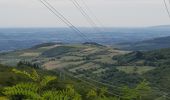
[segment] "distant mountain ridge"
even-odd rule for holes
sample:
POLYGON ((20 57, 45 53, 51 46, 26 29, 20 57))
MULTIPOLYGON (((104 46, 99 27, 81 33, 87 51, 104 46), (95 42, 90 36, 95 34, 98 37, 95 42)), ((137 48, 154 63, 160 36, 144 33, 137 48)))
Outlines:
MULTIPOLYGON (((0 28, 0 51, 8 51, 20 49, 29 48, 33 46, 38 44, 51 42, 72 43, 79 43, 90 42, 83 39, 79 35, 73 31, 67 28, 6 28, 4 29, 0 28)), ((100 43, 98 44, 111 45, 121 43, 135 43, 141 41, 149 40, 154 38, 165 37, 170 36, 170 26, 168 25, 160 26, 149 27, 135 28, 110 28, 112 27, 108 28, 107 27, 103 28, 104 32, 99 32, 97 33, 92 30, 92 28, 79 28, 81 32, 82 32, 93 42, 100 43)))

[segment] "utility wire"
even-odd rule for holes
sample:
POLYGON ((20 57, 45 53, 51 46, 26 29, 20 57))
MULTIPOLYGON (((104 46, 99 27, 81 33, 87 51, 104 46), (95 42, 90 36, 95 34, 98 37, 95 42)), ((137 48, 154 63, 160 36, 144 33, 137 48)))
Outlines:
MULTIPOLYGON (((163 0, 166 12, 167 12, 169 19, 170 17, 170 12, 168 8, 168 6, 166 0, 163 0)), ((170 4, 170 1, 169 2, 170 4)))
POLYGON ((45 0, 39 0, 46 8, 58 18, 63 22, 70 28, 75 31, 75 32, 79 34, 79 36, 83 38, 83 39, 87 41, 91 41, 92 40, 88 39, 86 35, 83 34, 85 33, 83 33, 78 29, 68 20, 58 11, 48 2, 45 0))
POLYGON ((100 31, 101 31, 100 35, 101 39, 105 40, 102 42, 105 43, 107 38, 105 35, 103 35, 104 32, 108 32, 105 30, 105 26, 104 26, 102 22, 101 24, 101 22, 98 18, 92 11, 89 6, 88 6, 84 0, 80 0, 84 6, 86 10, 90 13, 92 13, 90 14, 94 17, 95 21, 100 25, 98 26, 102 28, 101 29, 100 31))
POLYGON ((101 31, 96 24, 92 19, 85 11, 76 0, 70 0, 76 8, 77 8, 87 21, 94 29, 95 30, 98 32, 102 32, 101 31))
POLYGON ((121 87, 116 86, 109 84, 101 82, 91 78, 87 77, 84 77, 87 79, 97 83, 102 84, 109 87, 121 89, 121 87))
MULTIPOLYGON (((89 85, 89 86, 96 87, 98 89, 103 89, 99 87, 97 87, 97 86, 93 84, 88 81, 86 81, 78 77, 73 76, 72 74, 66 73, 65 72, 62 68, 60 71, 65 74, 76 79, 81 81, 89 85)), ((111 92, 107 91, 107 93, 114 96, 122 98, 121 97, 121 96, 117 94, 115 94, 111 92)))
POLYGON ((90 12, 88 13, 91 13, 100 26, 104 28, 103 22, 102 24, 101 22, 98 18, 92 11, 89 7, 85 2, 84 0, 81 0, 86 10, 90 12))
MULTIPOLYGON (((79 3, 78 1, 74 0, 70 0, 73 4, 79 11, 84 17, 87 21, 92 27, 95 31, 95 32, 99 32, 101 38, 99 38, 103 40, 103 42, 99 42, 102 44, 106 42, 107 37, 101 33, 105 32, 104 31, 98 27, 91 17, 90 17, 79 3)), ((85 4, 86 3, 82 1, 82 3, 86 6, 86 10, 89 10, 90 13, 90 8, 85 4)), ((96 19, 96 21, 97 19, 99 24, 100 22, 96 16, 95 15, 96 19)))

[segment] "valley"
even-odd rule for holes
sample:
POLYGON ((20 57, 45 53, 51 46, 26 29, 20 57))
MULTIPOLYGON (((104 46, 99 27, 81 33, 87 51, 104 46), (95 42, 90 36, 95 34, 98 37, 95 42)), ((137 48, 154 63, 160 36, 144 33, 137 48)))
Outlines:
MULTIPOLYGON (((136 51, 136 52, 120 50, 109 46, 105 46, 94 43, 73 44, 53 43, 45 43, 43 44, 37 45, 31 48, 27 49, 14 51, 0 54, 0 63, 5 65, 12 66, 20 66, 24 65, 29 66, 33 66, 33 68, 38 68, 47 70, 52 71, 58 71, 64 75, 78 79, 90 82, 90 84, 96 84, 99 86, 109 87, 109 91, 115 92, 116 91, 120 91, 119 88, 124 86, 128 86, 133 87, 140 83, 142 80, 146 80, 150 82, 152 88, 157 87, 159 89, 153 89, 154 93, 161 95, 164 95, 159 91, 163 91, 169 94, 170 91, 164 88, 161 84, 169 84, 169 81, 167 79, 166 83, 162 83, 159 78, 153 76, 155 72, 162 68, 168 69, 169 62, 170 56, 169 49, 165 49, 145 52, 141 51, 136 51), (112 89, 117 89, 113 91, 112 89), (116 86, 116 88, 112 87, 116 86), (152 79, 156 78, 155 80, 152 79)), ((165 78, 165 77, 169 78, 168 72, 165 69, 165 76, 160 72, 157 73, 160 77, 165 78)))

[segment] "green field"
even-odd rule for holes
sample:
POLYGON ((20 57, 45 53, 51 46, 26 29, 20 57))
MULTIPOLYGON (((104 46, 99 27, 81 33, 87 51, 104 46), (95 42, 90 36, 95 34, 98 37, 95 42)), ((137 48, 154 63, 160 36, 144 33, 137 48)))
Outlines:
POLYGON ((118 67, 116 68, 120 71, 122 71, 129 74, 130 73, 134 73, 143 74, 151 70, 155 69, 155 67, 147 66, 120 66, 122 67, 118 67))

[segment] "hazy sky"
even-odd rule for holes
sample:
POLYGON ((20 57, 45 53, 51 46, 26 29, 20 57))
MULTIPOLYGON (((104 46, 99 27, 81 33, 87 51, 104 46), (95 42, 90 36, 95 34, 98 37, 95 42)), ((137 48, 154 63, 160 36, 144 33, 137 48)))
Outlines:
MULTIPOLYGON (((170 19, 169 19, 164 7, 163 0, 84 0, 85 2, 89 7, 92 11, 98 18, 103 25, 109 27, 119 27, 148 26, 161 25, 168 24, 170 23, 170 19)), ((66 25, 56 19, 56 17, 52 14, 37 0, 0 0, 0 27, 62 27, 66 25)), ((80 13, 73 5, 70 0, 49 0, 52 5, 57 9, 76 26, 89 26, 89 25, 84 18, 80 13)), ((77 0, 84 8, 84 4, 83 6, 81 0, 77 0)), ((88 12, 88 13, 91 17, 92 14, 88 12)))

